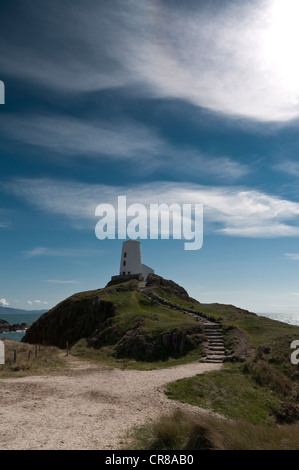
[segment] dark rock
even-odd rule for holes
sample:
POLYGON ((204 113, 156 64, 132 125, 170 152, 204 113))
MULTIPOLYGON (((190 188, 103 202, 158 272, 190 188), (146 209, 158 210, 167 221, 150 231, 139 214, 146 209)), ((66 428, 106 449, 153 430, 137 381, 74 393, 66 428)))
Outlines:
POLYGON ((21 330, 26 330, 30 325, 25 323, 17 324, 11 324, 8 322, 4 320, 0 319, 0 333, 6 333, 13 332, 21 330))
POLYGON ((174 329, 163 334, 157 337, 143 330, 139 327, 129 331, 122 338, 115 346, 115 352, 118 357, 128 357, 137 360, 148 361, 161 360, 165 360, 170 357, 178 357, 183 355, 202 344, 205 338, 203 334, 199 334, 200 328, 196 325, 194 329, 190 328, 187 330, 174 329))
POLYGON ((85 296, 82 297, 78 294, 71 297, 62 302, 55 307, 44 314, 27 330, 25 335, 22 339, 23 342, 34 344, 44 344, 57 346, 65 349, 67 340, 70 346, 82 338, 87 338, 95 333, 98 329, 102 329, 106 325, 108 320, 115 314, 115 308, 113 303, 101 300, 96 294, 89 297, 85 296))

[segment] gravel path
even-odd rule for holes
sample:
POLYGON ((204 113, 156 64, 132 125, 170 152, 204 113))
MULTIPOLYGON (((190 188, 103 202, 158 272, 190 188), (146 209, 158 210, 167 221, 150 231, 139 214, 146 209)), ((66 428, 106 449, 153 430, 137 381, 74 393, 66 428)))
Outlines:
POLYGON ((171 368, 151 371, 123 370, 117 369, 109 370, 70 358, 71 369, 49 375, 0 380, 0 449, 117 449, 121 444, 124 435, 132 426, 144 423, 178 407, 192 409, 190 405, 183 405, 168 399, 163 392, 163 386, 169 382, 213 370, 219 370, 222 366, 218 364, 194 363, 171 368))

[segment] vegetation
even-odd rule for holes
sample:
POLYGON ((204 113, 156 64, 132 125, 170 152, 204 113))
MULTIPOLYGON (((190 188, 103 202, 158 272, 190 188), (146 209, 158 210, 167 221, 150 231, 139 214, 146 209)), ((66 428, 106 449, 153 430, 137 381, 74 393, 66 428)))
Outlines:
POLYGON ((172 308, 169 303, 158 303, 155 296, 149 299, 139 291, 138 282, 134 280, 116 285, 110 285, 103 289, 76 294, 60 304, 42 317, 47 320, 42 328, 50 329, 58 323, 60 330, 56 332, 64 345, 68 335, 73 334, 72 355, 94 361, 108 367, 131 368, 145 370, 181 364, 201 359, 204 353, 203 349, 204 333, 200 323, 193 317, 184 313, 185 309, 200 313, 221 325, 223 331, 225 348, 229 354, 221 371, 207 373, 168 384, 165 390, 169 398, 210 410, 220 416, 210 415, 204 418, 184 413, 163 417, 157 422, 138 429, 137 433, 132 435, 131 447, 151 449, 298 449, 299 411, 298 405, 299 379, 298 367, 290 363, 290 343, 299 337, 299 328, 266 318, 230 305, 202 304, 191 298, 183 288, 158 276, 153 276, 147 286, 150 291, 182 309, 172 308))
POLYGON ((255 424, 269 424, 274 422, 275 420, 271 413, 276 409, 282 406, 283 401, 279 394, 268 387, 260 387, 249 374, 243 374, 243 365, 228 365, 223 369, 219 371, 207 373, 186 379, 183 379, 170 384, 166 387, 166 393, 168 397, 186 403, 210 410, 232 419, 240 419, 255 424))
POLYGON ((202 348, 198 348, 191 351, 185 355, 178 357, 173 357, 169 356, 168 359, 152 361, 153 362, 137 360, 124 357, 116 357, 113 346, 105 346, 98 349, 88 346, 86 339, 82 339, 75 344, 71 349, 71 355, 78 358, 93 362, 104 367, 111 368, 142 370, 152 370, 177 366, 200 360, 202 359, 203 353, 202 348))
POLYGON ((23 340, 23 342, 49 344, 65 348, 67 341, 72 347, 81 342, 73 351, 82 356, 85 348, 85 356, 101 358, 109 356, 114 363, 117 358, 146 362, 157 362, 178 359, 188 355, 188 360, 200 359, 204 354, 202 345, 205 339, 202 326, 194 318, 168 306, 159 304, 144 296, 139 290, 138 281, 132 280, 116 285, 110 285, 103 289, 75 294, 64 301, 38 319, 28 330, 23 340), (102 350, 98 354, 93 350, 102 350))
POLYGON ((55 369, 67 366, 66 365, 61 350, 52 346, 37 346, 37 350, 33 345, 26 344, 16 341, 6 339, 2 339, 5 344, 5 364, 0 366, 0 378, 15 377, 21 377, 31 375, 43 374, 55 369), (16 362, 14 362, 14 356, 16 353, 16 362))
POLYGON ((135 449, 158 450, 298 450, 299 446, 299 424, 281 426, 275 425, 270 426, 256 425, 239 420, 235 421, 220 419, 213 416, 205 415, 196 415, 180 411, 176 411, 171 415, 162 416, 157 422, 136 428, 129 437, 125 448, 135 449))
POLYGON ((210 304, 200 304, 192 299, 180 298, 158 282, 151 287, 161 297, 184 308, 197 311, 212 318, 222 326, 226 350, 231 352, 221 371, 207 373, 168 384, 165 391, 169 398, 210 410, 224 417, 219 420, 215 415, 199 419, 185 414, 163 417, 157 422, 137 430, 138 434, 133 435, 133 443, 137 448, 158 449, 299 449, 299 408, 298 404, 299 390, 299 367, 291 364, 290 358, 291 352, 290 345, 293 340, 299 338, 299 328, 263 317, 230 305, 210 304))

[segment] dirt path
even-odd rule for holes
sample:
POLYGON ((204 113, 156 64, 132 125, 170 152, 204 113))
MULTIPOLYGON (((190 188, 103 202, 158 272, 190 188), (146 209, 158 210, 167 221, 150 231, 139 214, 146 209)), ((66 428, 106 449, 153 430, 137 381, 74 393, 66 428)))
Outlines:
POLYGON ((156 418, 163 413, 179 407, 194 408, 187 405, 181 405, 165 397, 162 387, 167 383, 178 379, 221 368, 220 364, 195 363, 172 368, 150 371, 122 370, 104 370, 99 367, 70 358, 72 369, 45 376, 37 376, 15 379, 0 379, 0 449, 116 449, 121 445, 122 437, 133 426, 156 418))

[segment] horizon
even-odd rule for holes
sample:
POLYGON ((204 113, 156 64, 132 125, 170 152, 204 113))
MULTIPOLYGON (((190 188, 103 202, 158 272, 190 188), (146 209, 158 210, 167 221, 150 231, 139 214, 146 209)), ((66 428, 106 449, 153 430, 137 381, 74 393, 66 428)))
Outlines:
POLYGON ((184 240, 142 239, 143 261, 163 277, 183 286, 199 302, 232 304, 249 311, 299 315, 299 202, 298 181, 299 71, 297 56, 299 6, 292 0, 262 0, 238 2, 234 0, 189 1, 185 4, 176 0, 132 1, 125 4, 119 0, 90 0, 68 3, 25 0, 2 0, 0 23, 1 70, 0 79, 5 88, 5 104, 0 104, 0 196, 0 238, 1 248, 0 305, 5 307, 38 310, 50 309, 73 293, 100 288, 119 270, 122 240, 97 239, 95 209, 100 204, 117 205, 118 196, 126 196, 129 204, 203 204, 203 244, 201 250, 184 251, 184 240))

